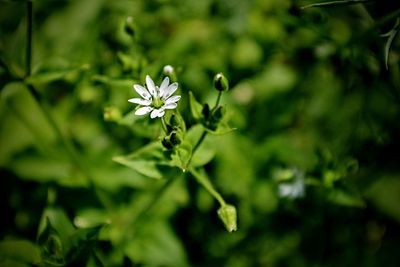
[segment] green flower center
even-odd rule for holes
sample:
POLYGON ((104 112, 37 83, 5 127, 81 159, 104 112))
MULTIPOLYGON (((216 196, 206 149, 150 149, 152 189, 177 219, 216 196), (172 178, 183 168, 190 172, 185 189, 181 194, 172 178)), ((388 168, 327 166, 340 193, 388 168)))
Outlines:
POLYGON ((153 107, 159 109, 157 108, 161 108, 164 104, 164 101, 159 97, 155 97, 157 98, 153 98, 153 102, 152 103, 153 107))

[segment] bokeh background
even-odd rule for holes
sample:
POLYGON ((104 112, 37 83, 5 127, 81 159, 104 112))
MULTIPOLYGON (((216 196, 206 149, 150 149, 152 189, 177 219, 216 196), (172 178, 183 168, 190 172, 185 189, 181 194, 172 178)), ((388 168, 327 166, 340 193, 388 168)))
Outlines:
POLYGON ((352 5, 338 5, 302 8, 317 1, 273 0, 213 0, 191 1, 175 0, 61 1, 37 0, 33 2, 31 75, 27 75, 27 1, 0 1, 0 148, 1 198, 0 263, 4 266, 28 266, 44 257, 48 260, 43 266, 263 266, 399 266, 400 218, 400 116, 400 86, 398 22, 400 4, 390 0, 352 5), (135 96, 132 85, 143 82, 147 73, 160 83, 164 65, 173 65, 182 97, 179 108, 184 117, 191 123, 188 96, 190 90, 200 101, 214 103, 216 96, 212 81, 216 73, 223 72, 230 82, 230 91, 223 96, 230 125, 238 130, 222 136, 207 136, 216 157, 205 166, 211 180, 228 202, 235 205, 238 211, 238 231, 229 234, 218 219, 216 202, 191 176, 179 179, 142 215, 164 181, 151 179, 113 161, 113 157, 129 153, 158 138, 157 121, 135 117, 132 112, 134 107, 127 100, 135 96), (81 229, 74 254, 63 260, 63 243, 76 229, 81 229), (43 231, 58 238, 43 241, 43 231), (52 219, 55 229, 46 227, 46 217, 52 219), (94 227, 105 224, 99 231, 94 227))

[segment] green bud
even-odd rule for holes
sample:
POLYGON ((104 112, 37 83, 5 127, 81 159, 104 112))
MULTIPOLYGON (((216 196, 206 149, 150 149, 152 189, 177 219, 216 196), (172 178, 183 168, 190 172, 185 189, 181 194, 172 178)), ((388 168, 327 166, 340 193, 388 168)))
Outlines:
POLYGON ((128 16, 125 22, 124 28, 127 33, 133 37, 135 34, 135 27, 133 19, 133 17, 129 16, 128 16))
POLYGON ((207 103, 205 104, 204 105, 202 109, 202 114, 205 120, 207 121, 210 115, 210 109, 208 104, 207 103))
POLYGON ((174 114, 172 114, 170 118, 169 123, 172 127, 179 127, 180 123, 176 115, 174 114))
POLYGON ((164 147, 168 150, 172 149, 174 146, 171 141, 169 136, 167 136, 163 138, 161 142, 164 147))
POLYGON ((170 141, 173 146, 179 145, 182 141, 180 135, 175 131, 173 131, 170 135, 170 141))
POLYGON ((228 91, 229 89, 229 83, 225 76, 221 73, 218 73, 214 78, 214 87, 219 91, 228 91))
POLYGON ((233 205, 225 204, 219 208, 217 212, 219 217, 222 221, 224 224, 224 225, 228 232, 232 232, 237 230, 237 213, 236 209, 233 205))
POLYGON ((219 121, 221 120, 225 113, 225 108, 222 106, 218 106, 214 111, 212 115, 214 121, 219 121))
POLYGON ((118 122, 122 117, 121 112, 118 108, 114 107, 106 107, 104 110, 103 116, 105 121, 109 121, 118 122))

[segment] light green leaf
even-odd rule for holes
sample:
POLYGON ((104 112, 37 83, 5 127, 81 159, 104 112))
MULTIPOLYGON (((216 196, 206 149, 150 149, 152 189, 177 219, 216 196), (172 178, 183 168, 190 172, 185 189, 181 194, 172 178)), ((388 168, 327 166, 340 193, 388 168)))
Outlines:
POLYGON ((373 1, 374 0, 342 0, 338 1, 333 1, 316 3, 307 5, 301 8, 304 8, 302 9, 313 7, 329 7, 345 5, 349 5, 365 3, 373 1))
MULTIPOLYGON (((31 242, 27 240, 8 240, 0 242, 0 266, 6 266, 2 263, 9 261, 15 262, 16 264, 24 264, 22 263, 31 264, 38 264, 40 261, 40 253, 39 249, 36 245, 31 242)), ((19 265, 12 265, 17 266, 19 265)))
POLYGON ((130 168, 141 174, 151 178, 160 179, 164 176, 158 169, 158 167, 163 161, 165 164, 165 159, 163 153, 163 148, 160 142, 153 142, 134 152, 126 156, 117 156, 113 157, 113 161, 117 162, 130 168))
POLYGON ((202 116, 202 106, 196 99, 191 91, 189 93, 189 101, 191 113, 193 117, 195 120, 199 120, 202 116))

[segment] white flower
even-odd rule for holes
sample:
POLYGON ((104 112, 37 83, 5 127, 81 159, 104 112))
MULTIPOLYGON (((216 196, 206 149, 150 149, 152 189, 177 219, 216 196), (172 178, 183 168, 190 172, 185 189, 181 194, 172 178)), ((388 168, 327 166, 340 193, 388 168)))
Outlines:
POLYGON ((144 115, 150 113, 150 117, 153 119, 157 117, 163 117, 166 109, 174 109, 177 107, 177 103, 181 97, 180 95, 172 96, 172 94, 176 91, 178 87, 178 83, 169 84, 169 79, 167 76, 161 83, 160 87, 156 86, 148 74, 146 77, 146 88, 138 84, 133 85, 134 90, 143 98, 133 98, 127 101, 143 106, 136 110, 135 115, 144 115))

